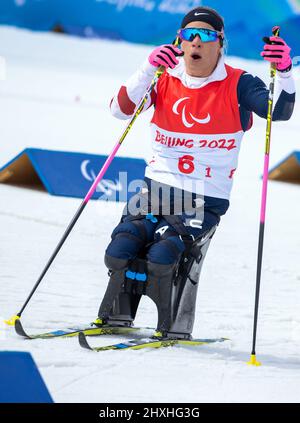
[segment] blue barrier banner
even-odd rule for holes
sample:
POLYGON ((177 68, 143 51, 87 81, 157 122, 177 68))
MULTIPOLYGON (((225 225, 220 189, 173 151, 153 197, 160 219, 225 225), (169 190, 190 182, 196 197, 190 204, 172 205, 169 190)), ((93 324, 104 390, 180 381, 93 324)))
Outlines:
POLYGON ((294 56, 300 55, 300 0, 254 0, 245 2, 233 0, 213 0, 207 1, 193 0, 31 0, 0 0, 0 23, 25 27, 37 30, 49 30, 58 25, 71 33, 86 36, 99 36, 125 40, 136 43, 157 44, 172 42, 179 27, 184 14, 191 9, 202 4, 215 8, 225 18, 226 35, 229 47, 228 54, 259 59, 262 45, 262 37, 271 33, 272 26, 279 24, 282 28, 282 34, 293 49, 294 56))
POLYGON ((0 351, 0 403, 53 403, 51 396, 30 353, 26 352, 4 351, 0 351))
MULTIPOLYGON (((91 154, 29 148, 24 150, 12 160, 0 169, 0 183, 5 183, 23 187, 39 189, 42 187, 47 190, 50 194, 55 195, 79 198, 84 198, 89 190, 96 177, 108 157, 91 154)), ((137 190, 142 184, 144 177, 146 164, 143 159, 139 159, 123 157, 115 157, 107 171, 103 179, 99 184, 92 198, 107 201, 121 201, 125 202, 135 194, 137 190)))

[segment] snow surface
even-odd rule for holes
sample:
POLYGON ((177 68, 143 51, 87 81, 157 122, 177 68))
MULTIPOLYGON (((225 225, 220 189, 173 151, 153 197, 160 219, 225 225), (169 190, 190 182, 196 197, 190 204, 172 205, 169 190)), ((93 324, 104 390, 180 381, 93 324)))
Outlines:
MULTIPOLYGON (((265 132, 265 122, 256 116, 254 127, 244 138, 229 211, 223 219, 210 247, 203 270, 198 295, 194 337, 230 337, 230 342, 190 349, 176 347, 160 350, 150 350, 94 353, 80 349, 77 339, 62 339, 26 341, 17 336, 12 328, 4 327, 2 320, 18 312, 65 229, 80 204, 80 200, 56 197, 41 193, 0 184, 0 349, 31 352, 56 402, 198 402, 299 402, 300 396, 300 231, 299 227, 300 205, 300 186, 270 182, 269 189, 257 347, 257 357, 263 364, 260 368, 246 366, 251 351, 257 246, 265 132)), ((137 46, 126 43, 81 39, 54 34, 38 33, 0 26, 0 55, 6 59, 6 79, 0 82, 0 167, 26 147, 34 147, 109 154, 125 124, 113 118, 108 109, 109 102, 118 87, 137 67, 151 50, 150 46, 137 46)), ((23 315, 24 326, 33 332, 93 321, 108 281, 103 258, 113 228, 118 222, 123 205, 91 201, 23 315)), ((273 129, 271 155, 271 167, 294 150, 299 150, 300 106, 298 102, 293 118, 287 123, 275 123, 273 129)), ((147 113, 139 118, 119 152, 121 156, 148 157, 150 153, 148 123, 151 113, 147 113)), ((268 81, 268 68, 265 63, 228 57, 228 63, 246 69, 268 81)), ((136 324, 151 326, 156 324, 156 308, 150 300, 143 296, 136 324)), ((121 339, 104 337, 96 341, 103 344, 121 339)), ((299 70, 296 84, 300 86, 299 70)))

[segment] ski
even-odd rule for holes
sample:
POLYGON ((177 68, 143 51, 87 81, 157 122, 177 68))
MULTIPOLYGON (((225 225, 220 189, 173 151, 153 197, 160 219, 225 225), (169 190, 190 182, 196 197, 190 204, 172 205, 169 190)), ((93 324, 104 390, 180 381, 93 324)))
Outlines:
POLYGON ((194 339, 190 340, 180 339, 158 339, 152 338, 134 339, 127 341, 119 343, 103 346, 94 347, 90 346, 86 338, 86 336, 82 331, 78 336, 80 347, 97 352, 109 350, 130 350, 128 349, 136 350, 146 348, 157 348, 173 346, 177 345, 182 346, 197 346, 226 341, 229 338, 200 339, 194 339))
POLYGON ((153 328, 136 327, 124 326, 116 326, 108 325, 98 326, 92 323, 88 325, 83 326, 79 326, 56 330, 48 332, 35 334, 27 334, 22 325, 22 324, 19 318, 15 323, 15 330, 18 335, 23 337, 27 339, 48 339, 60 337, 74 337, 78 336, 80 332, 87 336, 112 335, 123 335, 139 331, 146 330, 152 330, 154 333, 155 329, 153 328))

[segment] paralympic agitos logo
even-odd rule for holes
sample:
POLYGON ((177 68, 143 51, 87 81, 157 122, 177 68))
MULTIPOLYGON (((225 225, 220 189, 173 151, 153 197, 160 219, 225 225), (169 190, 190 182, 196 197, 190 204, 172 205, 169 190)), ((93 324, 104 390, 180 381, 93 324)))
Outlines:
MULTIPOLYGON (((96 191, 105 193, 108 196, 112 196, 114 192, 121 191, 122 191, 123 187, 121 182, 119 180, 111 181, 103 179, 98 185, 96 191)), ((82 176, 88 181, 91 182, 95 181, 97 175, 96 174, 92 168, 90 164, 90 160, 84 160, 81 164, 80 168, 82 176)))
POLYGON ((209 112, 206 117, 201 119, 201 118, 193 116, 192 112, 187 112, 186 107, 188 105, 183 103, 187 103, 187 100, 189 100, 189 97, 183 97, 185 98, 181 98, 174 103, 172 110, 174 114, 178 115, 180 114, 179 110, 179 106, 183 104, 183 107, 180 107, 181 111, 181 113, 182 121, 185 127, 189 128, 194 127, 195 123, 202 124, 207 124, 210 122, 211 118, 209 112))

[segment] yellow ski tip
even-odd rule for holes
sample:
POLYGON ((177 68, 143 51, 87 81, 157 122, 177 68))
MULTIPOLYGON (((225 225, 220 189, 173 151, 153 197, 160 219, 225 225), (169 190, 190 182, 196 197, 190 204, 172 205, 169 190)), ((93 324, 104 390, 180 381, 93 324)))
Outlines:
POLYGON ((17 315, 12 316, 9 320, 4 320, 4 323, 10 326, 14 326, 16 321, 17 320, 21 318, 17 315))
POLYGON ((103 325, 104 323, 104 322, 101 318, 97 318, 92 322, 96 325, 103 325))
POLYGON ((163 333, 159 331, 157 331, 153 334, 152 338, 158 338, 159 339, 163 337, 163 333))
POLYGON ((256 360, 256 356, 255 354, 251 354, 250 359, 250 361, 246 363, 249 365, 256 366, 258 366, 256 367, 261 366, 261 362, 260 362, 256 360))

